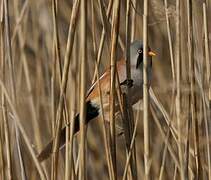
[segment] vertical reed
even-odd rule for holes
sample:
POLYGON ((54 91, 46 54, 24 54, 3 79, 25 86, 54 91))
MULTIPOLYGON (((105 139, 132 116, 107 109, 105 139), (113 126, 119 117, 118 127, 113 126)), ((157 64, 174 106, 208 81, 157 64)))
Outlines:
POLYGON ((117 179, 117 175, 116 153, 116 144, 115 117, 115 94, 116 80, 116 57, 117 43, 119 31, 119 27, 120 11, 120 2, 121 1, 117 0, 114 2, 113 15, 112 29, 111 44, 111 55, 110 62, 111 70, 110 89, 110 95, 109 99, 110 109, 110 113, 109 117, 110 121, 111 137, 111 148, 112 158, 114 169, 114 178, 117 179))
POLYGON ((84 180, 86 179, 86 160, 85 137, 85 121, 86 115, 85 117, 86 111, 85 102, 85 98, 86 92, 85 94, 86 82, 86 58, 86 42, 87 44, 86 37, 86 29, 87 9, 87 5, 86 0, 82 0, 80 6, 80 13, 81 17, 80 22, 81 22, 80 26, 81 30, 81 66, 80 70, 81 72, 80 96, 80 166, 79 179, 84 180))
POLYGON ((72 13, 69 26, 68 38, 66 52, 65 56, 63 72, 62 77, 62 81, 61 85, 60 90, 59 102, 56 115, 56 126, 55 139, 53 143, 53 158, 52 165, 51 178, 55 180, 57 177, 58 156, 59 140, 62 123, 62 115, 64 104, 64 95, 66 91, 68 76, 70 61, 70 57, 72 50, 74 37, 77 17, 79 6, 79 0, 76 0, 74 3, 72 11, 72 13))
POLYGON ((38 0, 34 1, 0 0, 0 121, 0 179, 58 179, 113 179, 211 179, 210 143, 211 91, 210 62, 210 0, 203 1, 181 0, 172 1, 164 0, 152 1, 146 0, 141 2, 136 0, 90 0, 60 1, 56 0, 46 1, 38 0), (130 57, 130 43, 137 38, 144 41, 144 77, 143 92, 144 98, 143 119, 139 103, 132 109, 131 99, 132 95, 129 88, 126 93, 122 94, 119 84, 121 79, 115 65, 119 59, 125 58, 126 62, 127 79, 131 80, 130 57), (87 89, 91 86, 91 82, 95 84, 99 96, 100 120, 94 120, 88 123, 89 128, 86 132, 85 120, 86 110, 85 106, 87 89), (111 90, 109 103, 110 107, 106 110, 105 105, 104 83, 101 76, 106 69, 112 73, 109 82, 111 90), (153 60, 153 70, 150 90, 147 75, 147 57, 148 45, 157 55, 153 60), (43 165, 37 158, 37 154, 50 139, 54 149, 49 148, 43 153, 48 157, 52 155, 52 159, 46 160, 43 165), (75 118, 76 114, 80 114, 80 132, 74 135, 75 118), (60 138, 62 126, 66 126, 62 131, 67 137, 60 138), (58 151, 61 144, 65 143, 65 150, 58 151), (115 113, 118 107, 120 110, 119 114, 115 113))
POLYGON ((181 9, 180 11, 181 4, 180 0, 177 0, 176 3, 176 48, 175 52, 176 68, 176 116, 177 120, 178 136, 178 148, 180 167, 180 178, 183 180, 185 179, 184 168, 184 161, 182 143, 182 130, 181 107, 181 88, 180 83, 181 77, 181 61, 180 63, 181 57, 181 24, 180 16, 181 14, 181 9))
POLYGON ((147 70, 148 72, 148 60, 147 62, 148 56, 148 0, 144 0, 144 5, 143 24, 143 115, 144 133, 144 161, 145 175, 145 179, 148 180, 150 179, 150 166, 149 162, 150 154, 150 139, 149 134, 149 104, 148 81, 147 70))

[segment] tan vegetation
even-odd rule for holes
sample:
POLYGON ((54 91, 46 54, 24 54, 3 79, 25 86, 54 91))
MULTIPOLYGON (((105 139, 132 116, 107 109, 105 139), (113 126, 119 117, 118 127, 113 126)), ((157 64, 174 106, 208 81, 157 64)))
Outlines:
MULTIPOLYGON (((210 75, 211 63, 210 59, 211 33, 211 0, 146 0, 142 1, 132 0, 43 0, 30 1, 26 0, 0 0, 0 90, 1 96, 0 103, 0 179, 28 179, 32 180, 43 179, 88 179, 92 180, 117 179, 200 179, 211 179, 211 79, 210 75), (153 76, 150 89, 144 86, 144 101, 142 108, 139 102, 133 110, 130 105, 130 90, 128 89, 129 98, 126 94, 122 94, 117 87, 115 63, 121 57, 127 58, 127 67, 130 65, 128 48, 131 42, 136 39, 144 40, 144 59, 146 59, 147 43, 157 54, 153 61, 153 76), (110 115, 111 123, 108 127, 103 116, 97 120, 89 123, 88 128, 84 125, 85 111, 85 94, 93 82, 98 81, 101 74, 109 65, 111 69, 112 79, 111 78, 110 115), (37 156, 51 139, 54 139, 53 144, 54 153, 45 162, 39 162, 37 156), (114 104, 116 91, 118 95, 124 119, 119 121, 115 120, 114 104), (66 146, 58 152, 61 128, 70 122, 66 132, 66 146), (74 117, 80 111, 80 133, 73 137, 74 117)), ((130 69, 127 68, 128 77, 130 80, 130 69)), ((104 88, 98 85, 99 92, 104 88)))

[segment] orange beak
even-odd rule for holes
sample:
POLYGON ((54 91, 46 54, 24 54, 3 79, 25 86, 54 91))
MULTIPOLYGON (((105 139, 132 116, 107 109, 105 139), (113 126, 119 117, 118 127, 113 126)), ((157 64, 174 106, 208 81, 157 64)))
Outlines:
POLYGON ((149 51, 148 54, 150 56, 156 56, 156 53, 152 52, 154 51, 149 51))

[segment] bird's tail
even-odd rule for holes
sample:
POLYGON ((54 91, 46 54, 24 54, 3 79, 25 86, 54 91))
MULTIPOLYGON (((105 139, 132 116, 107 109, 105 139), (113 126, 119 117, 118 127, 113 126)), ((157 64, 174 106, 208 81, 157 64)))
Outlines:
MULTIPOLYGON (((89 101, 87 102, 86 103, 86 118, 85 122, 86 124, 91 120, 95 118, 99 115, 99 108, 95 106, 89 101)), ((50 141, 40 153, 37 157, 40 162, 41 162, 46 159, 52 154, 53 146, 53 140, 50 141)), ((69 124, 68 124, 61 130, 59 142, 59 149, 60 149, 65 145, 66 141, 66 128, 71 125, 69 124)), ((81 115, 77 114, 75 117, 75 121, 74 130, 73 134, 76 134, 80 129, 80 125, 79 116, 81 115)))

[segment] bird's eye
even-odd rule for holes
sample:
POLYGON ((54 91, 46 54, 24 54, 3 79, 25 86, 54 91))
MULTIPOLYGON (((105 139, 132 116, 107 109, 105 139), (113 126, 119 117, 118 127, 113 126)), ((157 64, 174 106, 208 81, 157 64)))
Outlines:
POLYGON ((137 53, 140 54, 142 53, 142 50, 140 49, 138 49, 137 53))

